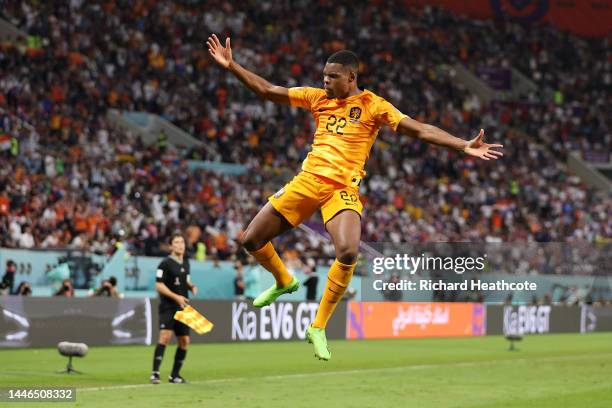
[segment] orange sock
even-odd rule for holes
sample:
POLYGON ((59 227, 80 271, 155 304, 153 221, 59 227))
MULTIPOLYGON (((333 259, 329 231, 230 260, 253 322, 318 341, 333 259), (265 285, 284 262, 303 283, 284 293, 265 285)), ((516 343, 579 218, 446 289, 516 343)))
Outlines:
POLYGON ((336 259, 332 265, 328 274, 327 284, 318 308, 316 316, 312 326, 316 328, 325 328, 329 319, 334 311, 338 301, 341 299, 351 280, 356 264, 350 265, 343 264, 336 259))
POLYGON ((270 241, 260 249, 250 252, 261 265, 274 275, 276 282, 279 287, 283 287, 288 285, 292 282, 293 277, 288 271, 271 243, 270 241))

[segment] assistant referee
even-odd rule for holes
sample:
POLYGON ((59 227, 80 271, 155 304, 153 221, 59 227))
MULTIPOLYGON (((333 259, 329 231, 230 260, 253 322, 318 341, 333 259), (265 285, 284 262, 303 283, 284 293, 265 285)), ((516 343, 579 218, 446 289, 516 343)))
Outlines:
POLYGON ((173 331, 177 338, 178 344, 171 374, 168 382, 180 384, 189 383, 179 373, 185 359, 190 339, 190 330, 188 326, 174 319, 175 312, 185 307, 189 302, 189 290, 195 297, 198 288, 190 282, 190 266, 188 260, 184 258, 185 248, 185 238, 180 234, 173 234, 170 241, 171 249, 171 254, 159 264, 156 274, 156 289, 160 295, 159 310, 159 340, 155 349, 152 374, 150 378, 151 383, 160 384, 160 375, 159 370, 165 350, 171 338, 173 331))

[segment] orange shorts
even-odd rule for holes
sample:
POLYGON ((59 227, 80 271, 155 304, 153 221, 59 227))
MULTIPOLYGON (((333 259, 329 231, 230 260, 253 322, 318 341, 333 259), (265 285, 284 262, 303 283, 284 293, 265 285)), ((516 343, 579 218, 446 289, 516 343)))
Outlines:
POLYGON ((325 224, 342 210, 349 209, 355 211, 361 216, 363 206, 359 198, 358 186, 346 186, 324 177, 307 172, 301 171, 278 192, 267 198, 273 207, 287 219, 293 226, 297 226, 310 217, 319 207, 325 224))

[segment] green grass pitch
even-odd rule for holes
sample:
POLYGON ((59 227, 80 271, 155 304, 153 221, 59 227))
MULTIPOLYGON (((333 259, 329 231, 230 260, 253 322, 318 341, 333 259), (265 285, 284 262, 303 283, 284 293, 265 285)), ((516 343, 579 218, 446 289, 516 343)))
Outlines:
MULTIPOLYGON (((76 403, 52 403, 53 407, 156 407, 160 406, 253 407, 466 407, 612 407, 612 333, 586 334, 527 336, 515 352, 508 351, 507 342, 500 336, 460 338, 330 342, 332 361, 324 362, 315 359, 310 345, 300 342, 210 344, 191 345, 182 374, 193 383, 186 385, 163 384, 155 386, 148 383, 154 346, 92 347, 85 358, 75 360, 75 367, 85 374, 70 376, 54 373, 65 366, 65 360, 53 349, 0 350, 0 387, 77 386, 76 403)), ((175 346, 167 348, 161 371, 165 381, 172 365, 175 346)))

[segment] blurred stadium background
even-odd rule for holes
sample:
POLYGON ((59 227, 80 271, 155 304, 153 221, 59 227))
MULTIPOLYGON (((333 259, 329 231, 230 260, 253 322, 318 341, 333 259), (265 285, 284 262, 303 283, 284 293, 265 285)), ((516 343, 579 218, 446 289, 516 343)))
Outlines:
MULTIPOLYGON (((156 404, 277 406, 293 398, 296 406, 327 403, 352 406, 610 406, 611 333, 612 329, 611 246, 612 228, 612 2, 539 0, 405 1, 67 1, 0 1, 0 310, 0 386, 78 386, 77 405, 93 406, 128 400, 135 406, 156 404), (333 360, 325 366, 311 358, 309 347, 299 341, 317 305, 304 288, 265 311, 253 311, 248 300, 272 280, 236 245, 237 237, 269 196, 293 176, 309 149, 314 126, 307 112, 262 102, 209 60, 204 41, 212 32, 233 38, 234 58, 275 84, 319 86, 326 56, 346 47, 361 56, 359 84, 386 98, 407 114, 468 139, 484 127, 489 142, 504 143, 505 157, 495 163, 481 162, 383 130, 373 148, 362 187, 364 259, 348 295, 331 322, 333 360), (217 326, 208 336, 193 336, 194 345, 183 370, 194 386, 178 390, 166 384, 153 391, 146 382, 157 333, 154 269, 168 250, 168 238, 178 228, 186 233, 194 281, 202 290, 194 302, 217 326), (538 282, 537 293, 421 291, 410 296, 367 292, 373 278, 368 271, 368 254, 404 250, 449 251, 444 243, 464 243, 475 252, 494 254, 478 279, 538 282), (86 358, 75 363, 86 374, 71 377, 54 373, 65 363, 52 347, 61 340, 84 341, 93 347, 86 358), (512 354, 502 337, 509 332, 528 335, 512 354)), ((319 294, 334 250, 316 216, 303 227, 274 242, 288 267, 319 294)), ((383 278, 391 281, 410 277, 394 273, 383 278)))

